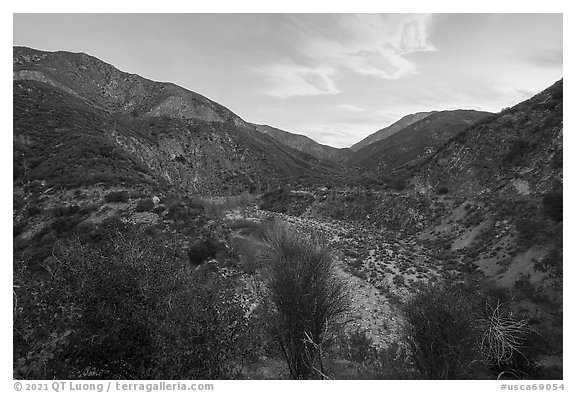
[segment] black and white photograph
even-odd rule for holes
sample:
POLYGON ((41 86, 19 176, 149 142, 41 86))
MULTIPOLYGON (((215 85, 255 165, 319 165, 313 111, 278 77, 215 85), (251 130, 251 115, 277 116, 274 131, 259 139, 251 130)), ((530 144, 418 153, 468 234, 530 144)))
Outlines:
POLYGON ((153 390, 214 390, 211 380, 479 380, 500 383, 548 381, 541 390, 564 390, 563 279, 563 13, 137 13, 13 13, 12 150, 13 181, 12 354, 12 386, 29 391, 27 381, 70 382, 59 391, 102 391, 96 381, 112 381, 112 391, 131 381, 161 381, 153 390), (192 388, 189 381, 207 381, 192 388))

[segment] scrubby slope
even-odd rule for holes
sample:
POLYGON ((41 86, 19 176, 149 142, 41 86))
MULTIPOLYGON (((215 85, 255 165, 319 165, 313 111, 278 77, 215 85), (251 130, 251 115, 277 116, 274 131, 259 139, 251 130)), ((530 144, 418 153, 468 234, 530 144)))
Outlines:
POLYGON ((385 139, 373 143, 355 152, 346 163, 350 165, 359 167, 366 171, 374 172, 380 175, 390 173, 391 170, 408 163, 420 160, 434 153, 437 148, 457 133, 489 114, 489 113, 470 110, 455 110, 438 112, 431 114, 425 118, 408 126, 385 139))
POLYGON ((110 65, 87 55, 64 52, 47 53, 26 48, 14 48, 14 139, 15 181, 48 180, 53 185, 71 186, 105 181, 109 183, 146 181, 171 185, 184 190, 201 193, 213 192, 231 194, 243 191, 273 188, 279 185, 329 182, 339 177, 333 169, 320 163, 317 159, 286 146, 261 133, 227 109, 197 94, 171 84, 155 82, 119 71, 110 65))
POLYGON ((403 117, 399 120, 392 124, 368 136, 361 141, 351 146, 352 151, 358 151, 363 148, 369 145, 378 141, 383 140, 391 136, 405 128, 410 125, 427 117, 436 111, 432 111, 430 112, 420 112, 413 114, 407 115, 403 117))
POLYGON ((297 150, 307 153, 318 159, 337 162, 347 158, 352 152, 349 148, 336 148, 318 143, 312 139, 306 136, 292 133, 266 125, 255 125, 257 130, 270 136, 282 143, 297 150))
POLYGON ((562 176, 563 85, 562 80, 532 98, 502 112, 495 116, 487 117, 481 122, 455 137, 435 154, 417 171, 413 181, 416 187, 423 190, 435 189, 441 184, 460 194, 477 195, 477 194, 524 195, 541 194, 550 191, 557 186, 562 176))

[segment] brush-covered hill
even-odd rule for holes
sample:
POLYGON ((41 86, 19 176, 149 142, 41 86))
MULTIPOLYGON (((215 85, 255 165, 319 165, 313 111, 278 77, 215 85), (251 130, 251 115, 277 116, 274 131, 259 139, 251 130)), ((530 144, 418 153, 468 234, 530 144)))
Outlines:
POLYGON ((426 117, 407 126, 384 139, 372 143, 358 150, 347 160, 347 164, 360 168, 365 171, 377 173, 379 175, 387 174, 394 169, 408 163, 420 160, 434 153, 436 149, 452 137, 472 124, 489 115, 491 113, 471 110, 453 110, 430 113, 426 117))
POLYGON ((480 195, 525 196, 545 193, 561 186, 562 179, 563 91, 563 81, 560 80, 544 91, 525 101, 503 111, 496 115, 487 117, 453 138, 429 158, 415 173, 412 181, 417 189, 425 191, 445 187, 452 192, 462 195, 480 195))
POLYGON ((259 131, 226 108, 200 95, 169 83, 154 82, 133 74, 127 74, 95 58, 82 53, 44 52, 22 47, 14 47, 14 179, 21 184, 32 180, 47 181, 50 186, 74 187, 102 182, 111 184, 148 182, 169 185, 192 192, 234 194, 250 189, 265 189, 281 185, 313 183, 320 179, 325 182, 338 177, 334 169, 320 163, 317 159, 282 144, 259 131))
POLYGON ((350 149, 354 151, 358 151, 363 148, 371 144, 389 137, 400 131, 410 125, 418 121, 423 119, 436 112, 435 110, 430 112, 420 112, 412 114, 407 115, 403 117, 399 120, 389 126, 382 129, 371 134, 359 142, 351 146, 350 149))
POLYGON ((33 80, 47 84, 87 102, 93 107, 113 113, 126 113, 138 117, 157 117, 164 116, 183 119, 193 119, 212 122, 228 123, 243 127, 249 126, 246 122, 226 108, 198 94, 171 83, 154 82, 135 74, 125 73, 95 57, 82 53, 73 53, 64 51, 46 52, 24 47, 13 47, 13 80, 33 80))
POLYGON ((266 125, 255 125, 256 129, 261 132, 268 135, 283 144, 308 154, 320 160, 338 162, 343 160, 350 156, 353 151, 349 148, 336 148, 318 143, 312 139, 304 135, 296 134, 266 125))

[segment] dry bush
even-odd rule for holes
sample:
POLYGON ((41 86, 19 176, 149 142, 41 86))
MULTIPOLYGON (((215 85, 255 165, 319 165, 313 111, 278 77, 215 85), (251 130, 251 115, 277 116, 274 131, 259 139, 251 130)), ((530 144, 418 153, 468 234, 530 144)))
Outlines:
POLYGON ((523 344, 529 331, 527 320, 515 318, 511 311, 506 311, 501 303, 499 302, 493 307, 488 305, 489 311, 487 317, 480 320, 483 327, 483 334, 481 344, 482 355, 489 366, 501 373, 513 372, 517 364, 519 359, 528 360, 523 351, 523 344))
POLYGON ((268 265, 269 281, 268 289, 275 309, 275 317, 271 328, 287 361, 293 379, 307 379, 314 375, 325 378, 323 356, 328 337, 338 330, 338 319, 349 310, 350 304, 348 290, 345 284, 336 274, 333 260, 326 245, 318 239, 291 231, 287 226, 277 225, 268 230, 266 236, 268 244, 264 249, 262 255, 263 262, 268 265))
POLYGON ((425 379, 462 379, 475 378, 478 371, 478 365, 482 365, 482 358, 480 349, 481 333, 477 321, 477 302, 470 290, 453 285, 440 284, 436 283, 421 287, 414 297, 404 305, 404 312, 406 319, 405 340, 408 347, 409 357, 419 375, 425 379))

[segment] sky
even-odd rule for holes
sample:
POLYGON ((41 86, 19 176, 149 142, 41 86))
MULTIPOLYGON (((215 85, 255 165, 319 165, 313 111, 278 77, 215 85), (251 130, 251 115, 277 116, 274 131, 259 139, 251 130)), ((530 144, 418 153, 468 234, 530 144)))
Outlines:
POLYGON ((306 135, 321 143, 337 147, 347 147, 408 114, 432 110, 473 109, 495 112, 525 100, 563 77, 563 14, 13 14, 13 44, 49 51, 63 50, 90 54, 124 71, 159 81, 172 82, 203 95, 225 106, 247 121, 306 135))

